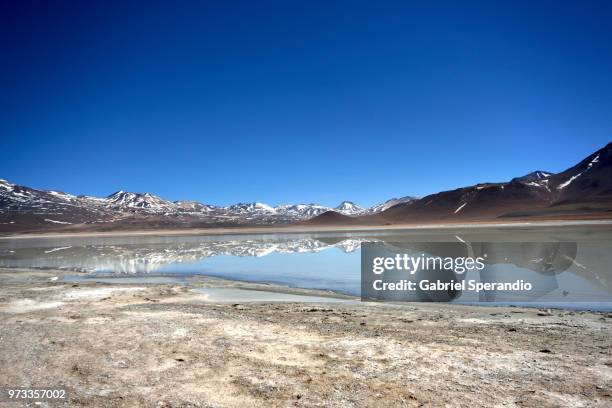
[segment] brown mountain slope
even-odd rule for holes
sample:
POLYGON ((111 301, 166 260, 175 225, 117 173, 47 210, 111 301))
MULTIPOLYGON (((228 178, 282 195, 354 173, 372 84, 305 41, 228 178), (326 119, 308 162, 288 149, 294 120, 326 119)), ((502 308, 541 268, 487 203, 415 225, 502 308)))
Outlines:
POLYGON ((612 142, 576 165, 558 174, 551 174, 539 171, 504 183, 486 183, 433 194, 417 200, 393 206, 380 213, 354 218, 354 220, 315 217, 308 222, 312 224, 350 224, 354 223, 379 225, 403 223, 415 224, 424 223, 484 221, 518 219, 612 219, 612 142))
POLYGON ((327 211, 319 215, 308 220, 298 223, 298 225, 348 225, 361 224, 360 218, 347 216, 334 211, 327 211))
POLYGON ((603 202, 608 202, 612 201, 612 142, 598 151, 592 154, 576 165, 562 172, 550 177, 550 185, 555 195, 554 200, 555 205, 570 203, 603 202))

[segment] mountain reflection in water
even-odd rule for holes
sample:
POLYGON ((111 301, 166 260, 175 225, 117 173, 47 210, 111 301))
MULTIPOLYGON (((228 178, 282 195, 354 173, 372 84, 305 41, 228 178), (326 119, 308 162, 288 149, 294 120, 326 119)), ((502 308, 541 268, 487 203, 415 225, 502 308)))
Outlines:
MULTIPOLYGON (((527 279, 537 282, 543 296, 553 292, 558 299, 570 301, 612 301, 612 230, 586 228, 578 229, 544 228, 488 229, 468 230, 338 232, 330 233, 268 234, 201 236, 152 236, 68 237, 13 239, 0 239, 0 267, 27 268, 53 268, 86 272, 88 276, 116 276, 207 275, 256 282, 267 282, 298 287, 329 290, 356 295, 361 293, 361 247, 364 242, 375 242, 390 252, 407 252, 449 256, 487 255, 487 269, 475 277, 466 275, 462 279, 475 278, 482 282, 527 279)), ((504 300, 498 294, 484 293, 473 301, 504 300)), ((462 294, 442 295, 441 300, 472 301, 462 294)))
POLYGON ((366 239, 360 238, 348 238, 332 244, 311 238, 300 238, 296 239, 259 239, 207 241, 197 243, 139 244, 73 245, 54 247, 30 247, 14 249, 0 249, 0 267, 11 267, 55 268, 91 272, 110 272, 118 274, 134 274, 155 272, 167 265, 178 263, 191 263, 218 256, 251 257, 263 257, 271 254, 314 253, 334 248, 348 254, 356 251, 366 239))

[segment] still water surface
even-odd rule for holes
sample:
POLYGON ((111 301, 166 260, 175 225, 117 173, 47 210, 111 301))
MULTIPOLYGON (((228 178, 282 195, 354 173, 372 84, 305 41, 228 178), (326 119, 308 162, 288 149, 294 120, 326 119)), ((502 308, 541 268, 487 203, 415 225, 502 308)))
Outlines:
MULTIPOLYGON (((107 280, 122 277, 121 281, 160 283, 178 280, 194 275, 206 275, 235 280, 272 283, 301 288, 329 290, 352 295, 360 295, 360 277, 361 245, 365 242, 380 242, 395 251, 435 253, 436 243, 451 243, 461 252, 464 247, 477 248, 484 242, 496 251, 496 257, 487 267, 486 276, 471 276, 476 279, 488 279, 492 276, 527 279, 539 282, 540 292, 533 306, 547 305, 562 307, 612 310, 612 230, 608 227, 569 227, 523 228, 505 228, 372 231, 360 232, 197 236, 139 236, 0 239, 0 267, 55 268, 83 272, 76 279, 107 280), (538 259, 552 260, 547 268, 535 265, 538 259)), ((521 304, 513 299, 509 303, 502 294, 489 293, 484 297, 459 296, 452 301, 468 303, 486 300, 502 303, 521 304)))

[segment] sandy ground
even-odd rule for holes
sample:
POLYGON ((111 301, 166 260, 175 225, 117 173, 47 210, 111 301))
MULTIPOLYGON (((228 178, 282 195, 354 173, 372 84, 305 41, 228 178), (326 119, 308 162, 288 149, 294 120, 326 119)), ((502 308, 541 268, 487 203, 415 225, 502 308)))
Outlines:
POLYGON ((62 283, 62 271, 0 270, 0 386, 65 386, 71 394, 70 407, 258 407, 319 406, 324 407, 511 406, 549 407, 612 406, 612 314, 530 309, 454 306, 439 304, 384 305, 352 301, 345 303, 248 303, 223 303, 207 301, 207 296, 192 290, 199 286, 280 290, 275 287, 200 278, 188 286, 168 284, 149 285, 139 284, 62 283))
POLYGON ((158 229, 128 230, 96 231, 50 230, 45 232, 9 233, 0 233, 0 240, 38 238, 43 237, 47 238, 125 236, 153 236, 162 235, 167 236, 178 235, 182 236, 193 235, 226 235, 259 234, 305 233, 324 232, 356 232, 400 230, 410 230, 421 231, 425 230, 462 229, 500 228, 571 227, 588 226, 592 228, 611 228, 612 220, 568 220, 491 222, 444 223, 430 224, 404 224, 382 225, 349 225, 345 226, 333 225, 319 225, 315 226, 299 225, 245 227, 223 228, 216 227, 206 228, 158 229))

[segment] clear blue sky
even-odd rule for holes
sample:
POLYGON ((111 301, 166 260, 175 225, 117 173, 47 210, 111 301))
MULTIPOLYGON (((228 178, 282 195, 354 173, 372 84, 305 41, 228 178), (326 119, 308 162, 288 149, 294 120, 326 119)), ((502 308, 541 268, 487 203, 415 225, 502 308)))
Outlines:
POLYGON ((3 1, 0 10, 0 178, 33 187, 102 196, 117 190, 150 191, 168 199, 193 199, 221 205, 242 201, 261 201, 269 203, 314 202, 333 206, 345 198, 367 206, 394 196, 421 195, 485 181, 503 181, 536 169, 561 171, 612 140, 612 3, 608 1, 539 1, 426 2, 240 1, 161 2, 151 1, 63 1, 3 1))

